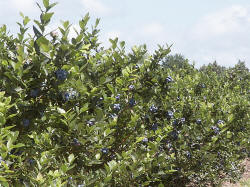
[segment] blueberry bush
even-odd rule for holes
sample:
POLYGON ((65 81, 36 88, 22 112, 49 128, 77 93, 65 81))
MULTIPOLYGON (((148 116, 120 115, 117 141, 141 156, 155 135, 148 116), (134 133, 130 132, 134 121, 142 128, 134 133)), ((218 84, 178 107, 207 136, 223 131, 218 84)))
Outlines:
POLYGON ((54 13, 49 11, 57 4, 47 0, 43 0, 43 6, 37 4, 41 11, 40 20, 34 20, 33 35, 27 32, 30 19, 21 13, 23 19, 22 23, 18 23, 20 30, 17 36, 9 35, 6 25, 0 26, 0 145, 0 182, 2 186, 165 186, 197 186, 218 185, 225 180, 238 181, 242 172, 241 161, 249 156, 250 129, 249 120, 249 70, 240 67, 225 70, 224 75, 219 75, 207 66, 206 72, 197 69, 182 57, 177 56, 183 64, 174 65, 169 46, 161 46, 152 54, 148 53, 145 45, 133 47, 129 53, 125 53, 125 42, 110 38, 110 47, 106 49, 98 42, 98 18, 92 28, 88 30, 88 22, 90 18, 88 14, 79 21, 80 31, 76 31, 76 37, 70 38, 69 33, 71 26, 68 21, 63 21, 56 31, 46 33, 46 29, 54 13))

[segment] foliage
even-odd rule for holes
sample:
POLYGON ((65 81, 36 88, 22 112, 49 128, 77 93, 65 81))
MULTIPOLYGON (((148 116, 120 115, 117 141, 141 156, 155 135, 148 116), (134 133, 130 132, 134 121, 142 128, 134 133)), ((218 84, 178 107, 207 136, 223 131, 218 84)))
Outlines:
POLYGON ((183 55, 179 54, 171 55, 170 54, 166 56, 166 59, 165 57, 162 64, 164 67, 165 68, 169 68, 173 71, 180 70, 178 69, 183 69, 187 68, 191 66, 188 62, 188 58, 187 60, 183 55))
POLYGON ((176 69, 164 67, 161 63, 170 52, 170 47, 160 47, 151 55, 147 53, 146 46, 133 47, 129 54, 125 54, 125 42, 110 39, 111 47, 104 49, 98 42, 98 18, 91 31, 86 27, 89 19, 89 14, 79 21, 80 30, 75 38, 69 39, 70 22, 64 21, 59 29, 60 35, 56 32, 44 33, 54 13, 49 11, 56 3, 51 3, 47 0, 43 0, 44 7, 39 6, 41 10, 40 21, 36 20, 33 28, 34 36, 26 35, 29 18, 21 14, 23 18, 23 24, 19 23, 20 31, 16 37, 8 35, 6 26, 0 27, 0 77, 1 93, 0 97, 1 153, 0 180, 4 186, 20 186, 24 185, 39 186, 139 186, 184 186, 191 183, 195 185, 205 186, 209 184, 217 184, 228 178, 235 180, 239 178, 242 171, 240 165, 241 160, 247 157, 249 152, 249 71, 244 71, 246 76, 243 82, 239 81, 238 71, 227 71, 222 77, 210 69, 204 73, 196 69, 191 65, 180 66, 176 69), (236 80, 230 78, 232 72, 237 74, 236 80))

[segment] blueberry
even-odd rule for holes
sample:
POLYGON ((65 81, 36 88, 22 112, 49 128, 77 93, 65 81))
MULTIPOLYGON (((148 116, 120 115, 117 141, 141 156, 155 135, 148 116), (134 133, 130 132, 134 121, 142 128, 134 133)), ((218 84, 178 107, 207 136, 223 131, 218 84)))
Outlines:
POLYGON ((147 143, 148 142, 148 138, 144 138, 142 141, 143 143, 147 143))
POLYGON ((158 108, 155 106, 153 105, 149 108, 150 112, 155 113, 157 112, 158 108))
POLYGON ((175 119, 172 123, 172 125, 177 126, 178 125, 178 121, 176 120, 175 119))
POLYGON ((202 83, 201 86, 201 88, 206 88, 206 87, 204 83, 202 83))
POLYGON ((215 134, 219 134, 220 130, 218 127, 214 126, 212 126, 211 129, 215 131, 214 132, 215 134))
POLYGON ((174 114, 172 111, 168 111, 167 114, 166 114, 168 119, 169 119, 173 118, 174 114))
POLYGON ((191 154, 188 150, 186 153, 187 158, 191 159, 189 158, 191 158, 191 154))
POLYGON ((114 110, 119 111, 121 108, 120 104, 114 104, 114 108, 113 106, 114 110))
POLYGON ((157 130, 158 126, 157 122, 156 124, 155 122, 152 126, 152 130, 155 131, 157 130))
POLYGON ((36 160, 30 159, 29 158, 28 163, 31 165, 33 165, 35 161, 36 160))
POLYGON ((136 105, 136 100, 135 102, 134 98, 131 98, 129 101, 129 105, 132 107, 136 105))
POLYGON ((171 143, 167 143, 166 146, 168 149, 172 148, 173 147, 171 143))
POLYGON ((196 122, 196 124, 200 125, 202 123, 201 119, 197 119, 196 122))
POLYGON ((87 123, 89 126, 93 126, 94 125, 94 121, 87 121, 87 123))
POLYGON ((166 79, 167 84, 168 83, 173 82, 173 80, 171 76, 168 76, 166 79))
POLYGON ((134 85, 130 85, 129 88, 129 90, 134 90, 135 88, 135 86, 134 85))
POLYGON ((39 92, 39 89, 37 87, 36 89, 32 89, 30 93, 30 96, 34 98, 38 96, 39 92))
POLYGON ((178 138, 178 133, 175 129, 174 131, 171 131, 169 135, 170 135, 170 136, 173 140, 177 140, 178 138))
POLYGON ((63 94, 63 98, 65 101, 69 101, 70 97, 70 93, 66 92, 63 94))
POLYGON ((71 89, 69 93, 70 97, 72 98, 76 98, 77 96, 77 92, 76 91, 71 89))
POLYGON ((224 121, 222 120, 218 120, 217 124, 224 124, 224 121))
POLYGON ((181 124, 184 124, 185 122, 185 118, 181 118, 180 121, 181 124))
POLYGON ((28 119, 23 119, 23 124, 25 127, 29 126, 30 122, 30 120, 28 119))
POLYGON ((56 74, 56 78, 61 81, 62 81, 66 80, 68 72, 64 70, 60 69, 59 69, 54 73, 56 74))
POLYGON ((119 100, 121 95, 119 94, 116 94, 118 95, 114 97, 118 100, 119 100))
POLYGON ((102 153, 107 154, 108 152, 108 148, 102 148, 101 151, 102 153))
POLYGON ((76 146, 80 146, 80 143, 78 139, 74 138, 73 140, 73 144, 76 146))
POLYGON ((109 117, 113 119, 117 117, 117 114, 110 114, 109 117))

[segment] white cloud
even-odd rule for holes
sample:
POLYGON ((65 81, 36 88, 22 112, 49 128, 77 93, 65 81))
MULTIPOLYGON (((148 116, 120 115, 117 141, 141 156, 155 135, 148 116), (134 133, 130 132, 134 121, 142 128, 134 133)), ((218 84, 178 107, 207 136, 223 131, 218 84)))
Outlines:
POLYGON ((98 14, 103 15, 110 13, 111 9, 104 4, 99 0, 81 0, 81 2, 85 9, 86 8, 90 13, 94 13, 98 14))
POLYGON ((214 13, 208 15, 201 19, 199 23, 195 26, 193 30, 195 37, 204 38, 219 36, 227 34, 244 32, 247 28, 248 30, 250 26, 250 7, 244 7, 239 5, 235 5, 230 7, 214 13))
POLYGON ((144 25, 141 30, 141 33, 146 36, 156 36, 162 34, 164 32, 164 28, 162 24, 156 23, 149 23, 151 24, 144 25))
POLYGON ((177 43, 176 47, 180 53, 182 53, 188 58, 197 62, 197 65, 207 64, 216 60, 220 65, 227 66, 232 66, 238 62, 239 59, 245 61, 247 66, 250 67, 250 39, 249 35, 250 25, 250 7, 245 7, 236 5, 218 11, 205 16, 205 17, 200 18, 196 24, 190 30, 186 30, 182 37, 182 42, 177 43))
POLYGON ((23 13, 32 12, 34 11, 34 7, 36 7, 35 2, 34 0, 9 0, 9 3, 12 5, 9 7, 13 7, 19 11, 22 11, 23 13))

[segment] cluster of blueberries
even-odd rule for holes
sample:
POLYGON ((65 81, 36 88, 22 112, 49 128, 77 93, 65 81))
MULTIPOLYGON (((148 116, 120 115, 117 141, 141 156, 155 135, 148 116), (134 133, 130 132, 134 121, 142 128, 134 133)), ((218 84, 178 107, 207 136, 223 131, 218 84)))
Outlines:
POLYGON ((61 81, 65 81, 67 78, 68 72, 64 70, 60 69, 59 69, 55 71, 56 78, 61 81))
MULTIPOLYGON (((211 128, 214 132, 215 134, 219 134, 220 132, 220 128, 216 126, 212 126, 211 128)), ((222 120, 218 120, 217 123, 217 125, 226 123, 222 120)))
POLYGON ((77 97, 78 95, 78 94, 75 90, 74 91, 72 87, 71 89, 70 89, 66 92, 63 93, 63 100, 65 101, 69 101, 69 100, 77 97))
POLYGON ((166 81, 166 83, 170 83, 174 81, 173 80, 171 76, 169 76, 165 79, 166 81))

